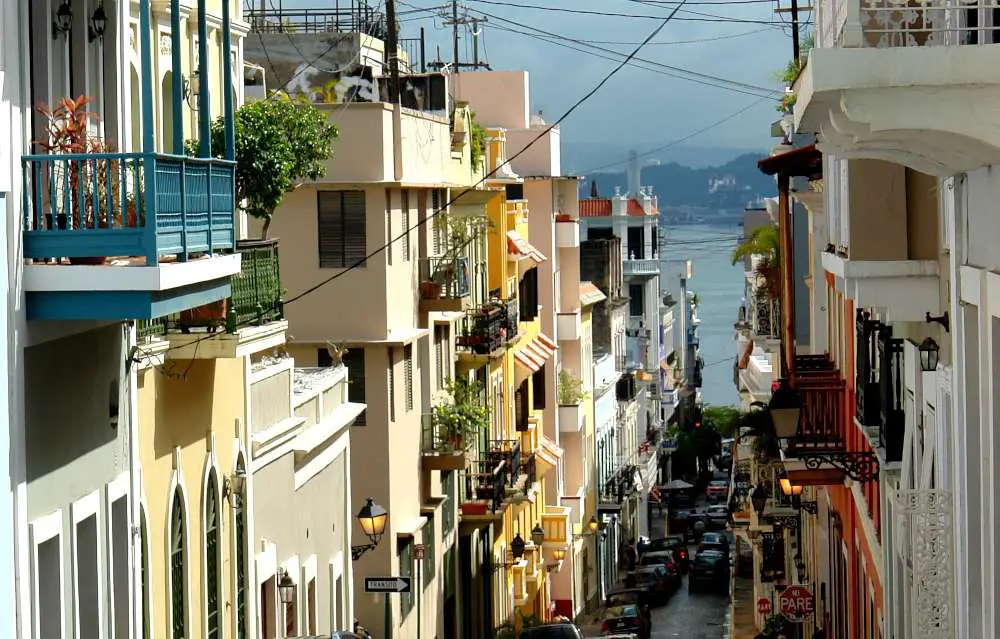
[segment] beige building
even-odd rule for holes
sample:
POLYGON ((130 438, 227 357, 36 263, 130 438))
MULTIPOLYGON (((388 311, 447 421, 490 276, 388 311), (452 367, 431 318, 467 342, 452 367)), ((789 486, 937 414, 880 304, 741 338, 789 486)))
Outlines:
MULTIPOLYGON (((433 398, 454 374, 454 328, 475 273, 466 256, 450 255, 445 215, 422 224, 449 201, 451 186, 472 183, 469 136, 454 135, 443 104, 420 111, 378 103, 322 105, 341 131, 324 178, 290 193, 277 212, 270 231, 287 246, 299 247, 281 255, 282 278, 291 300, 321 281, 325 285, 287 307, 290 330, 288 349, 297 366, 330 366, 340 357, 347 370, 349 401, 367 406, 351 428, 351 501, 354 512, 370 497, 389 512, 388 525, 380 542, 354 565, 354 611, 360 622, 387 636, 399 638, 442 635, 446 608, 455 609, 454 581, 442 573, 453 559, 455 502, 447 497, 455 488, 441 485, 441 471, 421 464, 422 427, 433 398), (413 576, 412 592, 389 596, 388 615, 384 596, 364 594, 365 576, 413 576), (436 281, 435 295, 422 295, 421 282, 436 281)), ((466 109, 456 110, 456 131, 471 130, 466 109)), ((354 522, 355 539, 363 533, 354 522)))

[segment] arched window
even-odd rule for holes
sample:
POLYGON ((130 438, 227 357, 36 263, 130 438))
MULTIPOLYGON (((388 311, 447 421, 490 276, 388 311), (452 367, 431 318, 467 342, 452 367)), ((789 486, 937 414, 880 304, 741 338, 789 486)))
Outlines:
POLYGON ((141 607, 142 639, 149 639, 150 635, 149 612, 149 599, 148 540, 147 519, 145 509, 140 506, 140 571, 141 599, 138 605, 141 607))
POLYGON ((176 488, 171 506, 170 549, 171 553, 170 574, 171 578, 170 605, 172 620, 172 639, 185 639, 187 635, 186 628, 186 601, 187 575, 185 537, 185 520, 184 507, 180 491, 176 488))
MULTIPOLYGON (((246 610, 247 586, 247 539, 246 514, 247 508, 245 481, 241 494, 234 496, 235 503, 239 506, 232 509, 235 521, 236 567, 236 585, 235 590, 236 612, 236 639, 247 639, 246 610)), ((245 473, 245 465, 242 455, 237 460, 237 474, 245 473)))
POLYGON ((219 539, 219 513, 218 488, 215 470, 210 471, 206 489, 205 502, 205 554, 206 587, 207 639, 218 639, 220 631, 219 600, 219 566, 220 562, 219 553, 220 548, 219 539))

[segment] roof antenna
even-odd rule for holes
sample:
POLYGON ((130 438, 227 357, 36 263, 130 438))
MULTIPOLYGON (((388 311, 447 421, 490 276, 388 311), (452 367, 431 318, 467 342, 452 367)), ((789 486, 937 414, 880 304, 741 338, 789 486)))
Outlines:
POLYGON ((590 198, 598 198, 599 194, 597 185, 596 180, 592 180, 590 192, 590 198))

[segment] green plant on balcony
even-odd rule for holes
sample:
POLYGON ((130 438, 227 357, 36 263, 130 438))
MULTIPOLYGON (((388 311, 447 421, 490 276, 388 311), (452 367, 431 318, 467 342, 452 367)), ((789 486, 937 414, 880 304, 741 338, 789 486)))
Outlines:
POLYGON ((478 435, 490 426, 490 412, 484 401, 483 384, 460 378, 446 380, 445 388, 446 400, 432 407, 431 418, 435 434, 434 441, 434 448, 440 452, 457 452, 465 450, 476 441, 478 435))
POLYGON ((759 460, 768 460, 780 458, 780 444, 769 413, 765 410, 753 410, 741 415, 739 431, 747 430, 746 435, 753 437, 752 451, 759 460))
MULTIPOLYGON (((144 199, 141 191, 130 190, 128 185, 142 182, 141 170, 138 164, 128 163, 123 167, 121 160, 98 155, 114 153, 114 147, 95 133, 100 121, 99 116, 88 108, 95 99, 81 95, 76 98, 62 97, 54 107, 41 103, 34 108, 45 120, 44 137, 32 142, 45 153, 70 156, 64 161, 53 163, 51 171, 45 175, 49 197, 54 198, 58 210, 57 219, 47 219, 46 223, 50 229, 109 228, 135 227, 144 225, 144 199)), ((82 261, 102 261, 106 258, 76 258, 82 261)))
POLYGON ((780 295, 781 282, 780 275, 780 242, 778 226, 771 224, 767 224, 756 227, 733 251, 731 257, 733 265, 750 256, 758 256, 762 258, 757 268, 757 274, 764 279, 764 289, 769 299, 777 299, 780 295))
POLYGON ((767 639, 775 639, 787 631, 788 623, 786 617, 779 613, 772 613, 766 617, 763 629, 760 634, 767 639))
POLYGON ((486 129, 477 121, 475 112, 470 113, 470 152, 471 168, 474 173, 481 167, 486 151, 487 139, 488 135, 486 129))
POLYGON ((558 378, 558 401, 560 405, 567 406, 578 405, 590 394, 583 390, 583 381, 566 370, 560 370, 558 378))
MULTIPOLYGON (((273 215, 285 196, 306 181, 319 179, 325 175, 326 165, 333 153, 333 144, 338 135, 338 128, 330 123, 326 113, 312 106, 305 95, 294 99, 283 93, 276 93, 270 99, 245 104, 235 112, 236 199, 248 214, 263 221, 261 233, 262 239, 266 239, 273 215)), ((220 117, 212 125, 211 145, 214 156, 222 158, 225 150, 224 118, 220 117)), ((187 151, 194 156, 199 152, 199 142, 191 139, 187 144, 187 151)))

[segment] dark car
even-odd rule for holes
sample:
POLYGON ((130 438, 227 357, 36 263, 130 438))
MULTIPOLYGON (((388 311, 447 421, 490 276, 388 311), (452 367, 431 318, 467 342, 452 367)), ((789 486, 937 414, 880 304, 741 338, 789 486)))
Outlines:
POLYGON ((649 566, 661 566, 666 570, 667 580, 672 589, 676 590, 680 586, 681 578, 681 573, 678 563, 675 561, 673 552, 668 550, 643 553, 640 562, 640 566, 644 567, 649 566))
POLYGON ((673 553, 675 562, 679 564, 681 571, 686 573, 690 563, 687 545, 684 535, 669 535, 662 538, 654 539, 648 542, 645 547, 647 553, 652 552, 669 551, 673 553))
POLYGON ((728 593, 730 578, 728 558, 723 553, 715 551, 703 551, 698 553, 694 559, 689 577, 689 593, 707 589, 718 593, 728 593))
POLYGON ((609 607, 603 615, 601 626, 601 635, 618 634, 629 632, 638 635, 639 639, 649 639, 651 630, 648 620, 644 619, 636 605, 632 604, 609 607))
POLYGON ((729 482, 726 480, 712 480, 708 485, 706 489, 706 495, 710 503, 725 502, 728 495, 729 482))
POLYGON ((604 606, 609 607, 628 604, 633 604, 638 606, 640 613, 647 621, 651 628, 652 624, 650 607, 651 599, 651 594, 647 589, 639 588, 620 588, 607 593, 604 606))
POLYGON ((571 623, 558 623, 556 624, 547 624, 525 628, 518 634, 519 639, 583 639, 582 633, 577 626, 571 623))
POLYGON ((728 506, 722 505, 716 505, 708 507, 707 518, 707 530, 725 530, 728 525, 729 519, 729 510, 728 506))
POLYGON ((626 575, 625 582, 627 586, 633 585, 638 588, 642 588, 648 590, 653 601, 661 605, 666 603, 674 591, 673 580, 665 567, 661 565, 647 566, 632 571, 626 575))
POLYGON ((698 553, 707 550, 713 550, 722 551, 728 559, 730 552, 730 546, 728 537, 724 534, 719 532, 706 532, 703 535, 698 547, 698 553))

